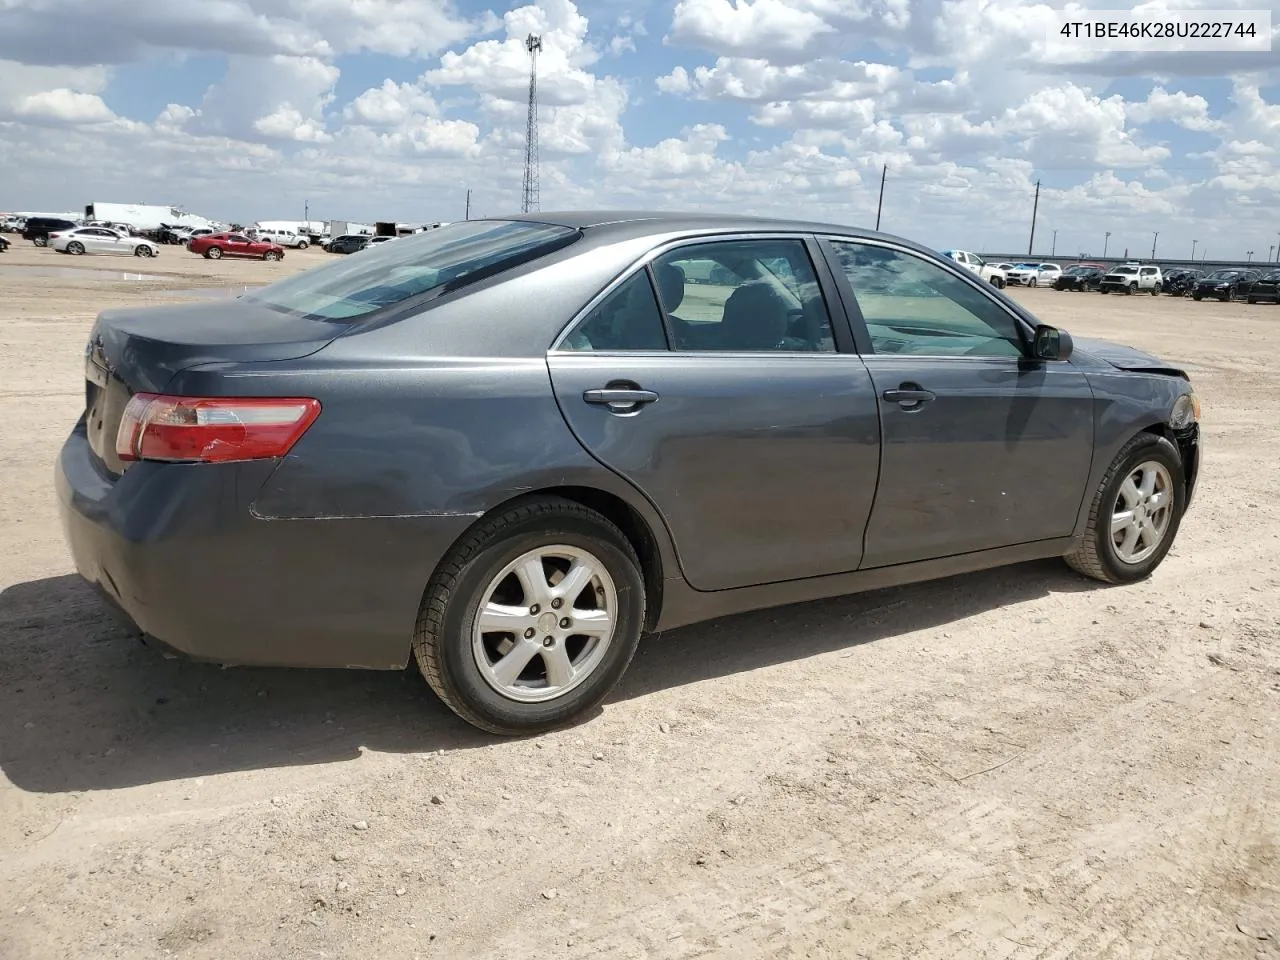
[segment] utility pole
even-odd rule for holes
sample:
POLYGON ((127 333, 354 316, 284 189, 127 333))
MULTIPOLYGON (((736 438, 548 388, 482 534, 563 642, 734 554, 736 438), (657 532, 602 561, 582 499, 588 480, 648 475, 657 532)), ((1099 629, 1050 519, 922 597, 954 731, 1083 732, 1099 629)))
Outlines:
POLYGON ((1198 241, 1193 238, 1193 242, 1191 254, 1191 260, 1194 262, 1196 247, 1198 241))
POLYGON ((879 193, 879 198, 877 210, 876 226, 875 229, 879 232, 881 219, 885 182, 887 174, 887 162, 882 167, 882 176, 879 193))
POLYGON ((469 221, 469 215, 471 203, 471 195, 472 191, 469 187, 466 192, 466 203, 464 219, 469 221))
POLYGON ((308 227, 310 223, 309 218, 309 201, 304 199, 304 220, 308 227))
POLYGON ((1051 247, 1051 257, 1054 257, 1056 252, 1056 237, 1058 230, 1056 229, 1052 231, 1053 237, 1051 247))
POLYGON ((1109 239, 1111 235, 1112 235, 1110 231, 1106 231, 1104 241, 1104 248, 1102 258, 1105 259, 1107 255, 1107 250, 1109 243, 1109 239))
POLYGON ((1158 231, 1153 233, 1153 243, 1151 257, 1153 261, 1156 257, 1156 245, 1158 238, 1158 231))
POLYGON ((1038 200, 1040 189, 1040 182, 1038 179, 1035 186, 1035 197, 1033 207, 1033 212, 1028 249, 1028 257, 1032 256, 1032 248, 1034 241, 1035 228, 1038 209, 1038 200))
POLYGON ((1272 258, 1272 254, 1275 245, 1270 245, 1268 253, 1268 262, 1271 262, 1272 258))
POLYGON ((1247 252, 1247 263, 1251 263, 1252 255, 1253 257, 1254 252, 1252 249, 1247 252))

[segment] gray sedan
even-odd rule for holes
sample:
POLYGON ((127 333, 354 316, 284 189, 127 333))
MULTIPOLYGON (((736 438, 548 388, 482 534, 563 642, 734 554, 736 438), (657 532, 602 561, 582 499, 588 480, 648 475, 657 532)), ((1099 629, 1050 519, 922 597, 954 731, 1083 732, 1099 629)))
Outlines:
POLYGON ((1145 579, 1167 556, 1195 487, 1200 455, 1199 404, 1186 373, 1153 356, 1105 342, 1074 341, 950 260, 901 238, 833 225, 727 216, 580 212, 465 221, 378 246, 223 302, 103 311, 86 346, 87 407, 62 448, 55 481, 75 566, 153 644, 212 662, 400 670, 413 659, 441 699, 471 724, 502 735, 546 730, 592 711, 620 679, 644 634, 729 614, 1054 556, 1103 583, 1145 579))

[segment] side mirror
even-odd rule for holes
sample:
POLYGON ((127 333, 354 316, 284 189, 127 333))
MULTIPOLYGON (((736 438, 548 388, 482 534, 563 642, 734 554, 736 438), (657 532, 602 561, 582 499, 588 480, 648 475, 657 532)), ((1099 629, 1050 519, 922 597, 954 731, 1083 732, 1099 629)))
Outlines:
POLYGON ((1042 360, 1067 361, 1071 356, 1073 351, 1073 342, 1069 333, 1048 325, 1041 324, 1036 327, 1034 334, 1033 347, 1034 358, 1042 360))

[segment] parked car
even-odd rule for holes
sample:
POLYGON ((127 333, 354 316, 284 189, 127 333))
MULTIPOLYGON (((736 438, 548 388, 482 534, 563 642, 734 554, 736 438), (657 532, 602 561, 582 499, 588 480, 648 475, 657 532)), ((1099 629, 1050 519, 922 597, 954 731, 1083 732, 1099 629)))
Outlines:
POLYGON ((78 222, 68 219, 43 217, 31 217, 27 219, 22 234, 23 238, 30 241, 37 247, 48 246, 49 233, 70 230, 80 226, 78 222))
POLYGON ((88 226, 49 234, 48 244, 55 251, 72 255, 99 254, 150 257, 159 256, 160 246, 148 239, 123 233, 114 229, 98 226, 88 226))
POLYGON ((277 243, 256 241, 240 233, 219 233, 194 238, 187 245, 188 250, 209 259, 218 259, 224 256, 233 257, 261 259, 265 261, 277 261, 284 258, 284 249, 277 243))
POLYGON ((277 244, 282 247, 286 247, 304 250, 308 248, 310 244, 309 236, 286 230, 255 230, 252 238, 259 241, 277 244))
POLYGON ((1003 288, 1006 284, 1006 272, 1001 266, 988 264, 978 255, 968 251, 953 249, 941 251, 945 255, 998 288, 1003 288))
POLYGON ((1124 584, 1148 578, 1169 552, 1199 476, 1199 402, 1187 374, 1165 359, 1053 328, 960 265, 913 242, 833 225, 737 216, 548 212, 452 223, 218 302, 104 310, 95 320, 86 347, 86 410, 63 443, 54 480, 74 566, 154 644, 214 662, 403 670, 412 656, 441 700, 473 725, 501 735, 543 730, 571 722, 599 704, 623 675, 643 634, 730 614, 1057 555, 1094 580, 1124 584), (734 279, 728 287, 688 284, 684 266, 712 260, 734 279))
POLYGON ((325 248, 327 252, 339 254, 351 254, 365 249, 371 238, 367 235, 342 235, 329 241, 325 248))
POLYGON ((7 238, 0 236, 0 253, 6 252, 11 244, 7 238))
POLYGON ((1106 269, 1100 265, 1088 264, 1078 264, 1069 267, 1058 275, 1053 282, 1052 287, 1056 290, 1085 291, 1097 290, 1106 269))
POLYGON ((1241 293, 1250 304, 1265 301, 1276 303, 1280 301, 1280 269, 1273 269, 1261 273, 1248 284, 1241 284, 1241 293))
POLYGON ((1213 271, 1198 279, 1192 289, 1192 296, 1197 302, 1205 297, 1211 297, 1224 301, 1234 300, 1240 296, 1242 286, 1249 285, 1258 278, 1259 272, 1254 270, 1226 268, 1213 271))
POLYGON ((377 235, 368 238, 368 243, 366 248, 391 241, 396 240, 397 236, 387 235, 377 235))
POLYGON ((1163 292, 1176 296, 1189 296, 1195 284, 1203 275, 1203 271, 1190 268, 1176 268, 1163 274, 1161 288, 1163 292))
POLYGON ((1062 273, 1060 265, 1048 263, 1024 263, 1017 264, 1010 270, 1006 272, 1007 283, 1014 285, 1025 285, 1031 287, 1035 287, 1041 284, 1050 284, 1062 273))
POLYGON ((1134 263, 1129 263, 1115 267, 1103 276, 1099 285, 1099 293, 1122 292, 1129 295, 1148 291, 1153 297, 1159 294, 1162 283, 1161 269, 1157 266, 1134 263))

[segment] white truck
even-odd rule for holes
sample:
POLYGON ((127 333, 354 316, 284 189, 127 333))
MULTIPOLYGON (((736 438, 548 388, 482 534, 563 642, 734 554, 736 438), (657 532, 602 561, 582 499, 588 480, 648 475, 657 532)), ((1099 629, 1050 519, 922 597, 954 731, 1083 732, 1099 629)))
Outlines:
POLYGON ((1006 284, 1006 276, 1005 271, 993 265, 987 263, 975 253, 957 249, 949 249, 940 252, 946 256, 998 288, 1003 288, 1006 284))

